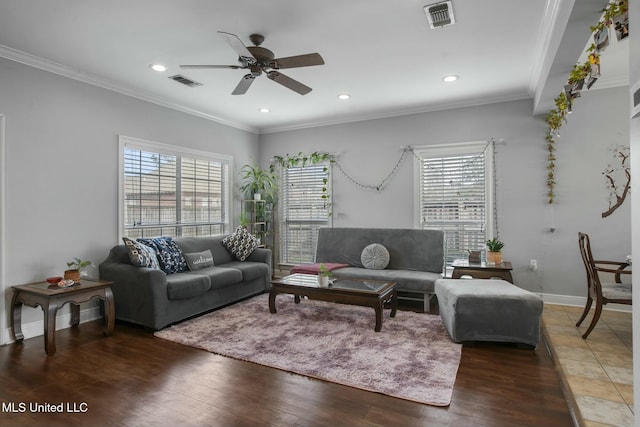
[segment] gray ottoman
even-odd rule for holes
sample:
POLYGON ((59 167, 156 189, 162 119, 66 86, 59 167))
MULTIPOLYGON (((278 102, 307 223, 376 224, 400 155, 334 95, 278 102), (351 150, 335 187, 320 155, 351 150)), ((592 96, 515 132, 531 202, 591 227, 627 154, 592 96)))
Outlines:
POLYGON ((525 344, 535 347, 539 344, 540 330, 540 319, 543 308, 543 300, 538 296, 503 280, 453 279, 440 279, 435 282, 435 293, 438 299, 440 315, 451 337, 455 342, 474 341, 510 342, 525 344))

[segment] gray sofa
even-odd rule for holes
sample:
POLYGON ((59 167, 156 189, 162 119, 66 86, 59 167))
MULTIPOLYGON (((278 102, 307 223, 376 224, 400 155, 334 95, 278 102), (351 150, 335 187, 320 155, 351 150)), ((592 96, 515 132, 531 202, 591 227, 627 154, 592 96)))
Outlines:
MULTIPOLYGON (((429 312, 429 301, 434 292, 434 282, 442 277, 444 262, 444 240, 443 231, 437 230, 362 228, 320 228, 318 237, 315 263, 336 263, 349 264, 349 267, 341 268, 331 271, 334 277, 349 277, 363 279, 395 281, 397 291, 412 294, 420 294, 420 300, 424 300, 424 311, 429 312), (382 244, 389 251, 389 265, 384 269, 366 269, 361 262, 361 255, 364 248, 373 243, 382 244)), ((410 295, 407 299, 414 299, 410 295)))
POLYGON ((112 289, 114 295, 116 319, 134 323, 157 330, 185 319, 269 290, 271 275, 271 249, 258 248, 244 261, 238 261, 222 244, 222 239, 226 236, 175 238, 184 254, 212 250, 214 266, 192 271, 168 274, 161 270, 134 266, 131 262, 126 247, 121 245, 112 248, 108 256, 99 266, 100 278, 114 282, 112 289))

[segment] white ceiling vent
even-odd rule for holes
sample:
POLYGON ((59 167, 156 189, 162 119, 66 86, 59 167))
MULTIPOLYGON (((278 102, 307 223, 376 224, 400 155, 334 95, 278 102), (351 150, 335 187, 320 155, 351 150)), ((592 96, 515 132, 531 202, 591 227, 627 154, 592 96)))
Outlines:
POLYGON ((429 24, 432 29, 439 28, 449 25, 455 24, 455 19, 453 14, 452 3, 451 1, 446 1, 425 6, 424 8, 429 24))
POLYGON ((202 83, 197 82, 190 79, 180 74, 175 75, 169 77, 169 78, 175 81, 190 87, 195 87, 202 86, 202 83))

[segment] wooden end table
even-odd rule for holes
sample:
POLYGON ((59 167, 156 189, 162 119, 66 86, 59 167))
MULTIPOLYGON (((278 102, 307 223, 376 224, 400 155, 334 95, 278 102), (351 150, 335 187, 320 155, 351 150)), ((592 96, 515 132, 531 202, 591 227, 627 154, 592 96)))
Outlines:
POLYGON ((98 281, 82 280, 69 287, 65 288, 60 287, 56 284, 51 284, 43 282, 12 286, 14 291, 12 301, 11 329, 16 342, 22 341, 24 337, 21 327, 21 317, 23 304, 34 308, 39 305, 44 313, 44 339, 45 351, 48 356, 52 355, 56 352, 55 335, 56 312, 67 303, 71 303, 71 324, 75 327, 79 326, 80 316, 80 303, 87 302, 94 298, 101 298, 105 303, 105 318, 104 335, 109 336, 113 333, 115 313, 113 295, 110 287, 113 282, 105 281, 98 281))
POLYGON ((326 288, 318 287, 317 276, 299 273, 272 281, 269 297, 269 309, 272 314, 277 313, 275 301, 277 295, 282 293, 294 295, 295 302, 300 303, 300 297, 305 296, 311 299, 338 303, 372 307, 375 311, 375 331, 380 333, 382 325, 382 315, 384 304, 389 303, 391 307, 390 317, 395 317, 397 310, 397 292, 395 288, 395 282, 390 281, 366 280, 347 278, 335 279, 332 285, 326 288))
POLYGON ((480 263, 470 263, 466 260, 455 260, 452 264, 453 270, 451 279, 459 279, 464 275, 468 275, 478 279, 488 279, 497 277, 507 281, 513 284, 513 280, 511 272, 512 266, 510 262, 504 260, 501 264, 489 265, 484 262, 480 263))

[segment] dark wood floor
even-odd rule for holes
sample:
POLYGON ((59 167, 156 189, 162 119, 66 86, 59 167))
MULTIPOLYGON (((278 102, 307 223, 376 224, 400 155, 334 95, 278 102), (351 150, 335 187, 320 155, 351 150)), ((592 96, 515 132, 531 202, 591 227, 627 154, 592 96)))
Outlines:
POLYGON ((534 351, 505 345, 479 344, 464 347, 451 405, 445 408, 432 407, 308 378, 269 368, 216 355, 156 338, 148 330, 117 323, 114 335, 105 339, 101 334, 101 323, 92 322, 57 332, 57 353, 51 357, 45 356, 42 337, 0 347, 0 425, 31 426, 321 426, 546 426, 573 426, 572 421, 552 362, 543 343, 534 351), (30 413, 29 404, 63 404, 65 410, 87 411, 66 413, 30 413), (8 412, 10 403, 18 411, 22 402, 26 407, 26 412, 8 412))

